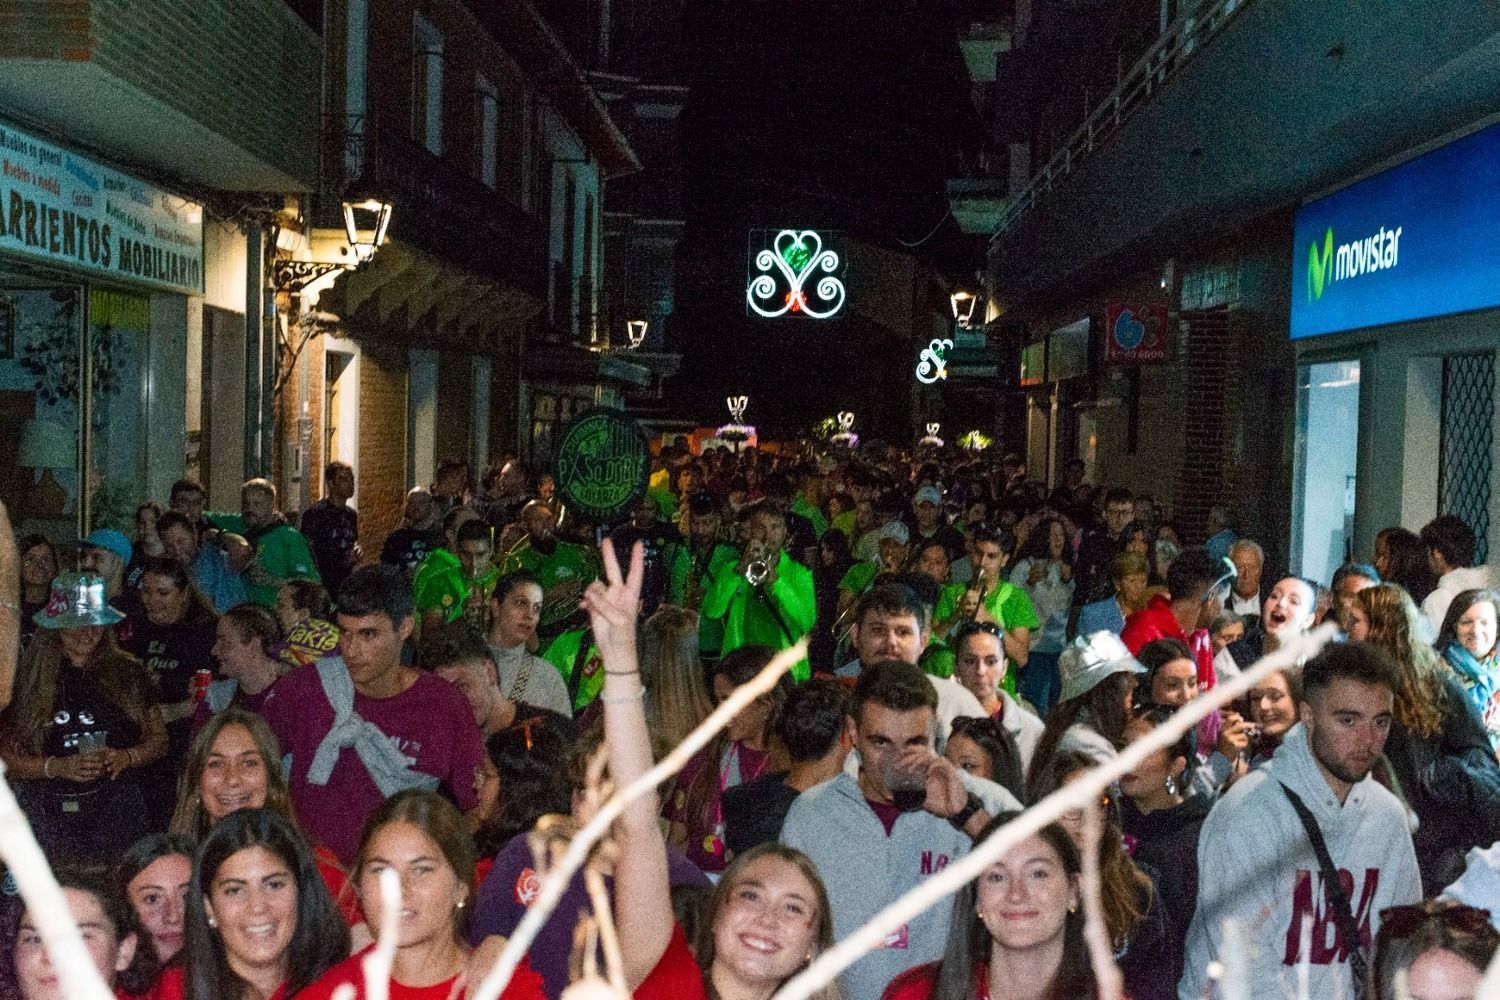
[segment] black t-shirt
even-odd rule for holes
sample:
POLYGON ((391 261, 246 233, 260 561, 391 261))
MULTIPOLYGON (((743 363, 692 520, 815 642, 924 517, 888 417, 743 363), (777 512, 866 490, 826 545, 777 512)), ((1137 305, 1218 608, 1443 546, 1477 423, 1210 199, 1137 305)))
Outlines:
POLYGON ((423 532, 409 527, 401 527, 391 533, 384 543, 380 558, 381 562, 398 567, 409 580, 428 555, 442 544, 442 526, 436 526, 423 532))
POLYGON ((325 497, 302 513, 301 530, 308 542, 322 580, 330 594, 336 595, 351 570, 351 555, 358 538, 358 514, 345 504, 336 504, 325 497))
MULTIPOLYGON (((108 776, 82 783, 58 779, 43 779, 24 783, 23 805, 47 856, 74 861, 107 861, 154 827, 142 796, 144 770, 131 767, 112 780, 108 776)), ((42 755, 63 758, 82 752, 83 744, 93 739, 114 750, 138 746, 143 731, 121 706, 112 701, 89 673, 65 665, 59 672, 52 718, 43 735, 42 755)), ((143 692, 150 686, 143 673, 134 679, 143 692)))
POLYGON ((726 789, 721 798, 725 830, 725 842, 730 850, 739 853, 759 844, 777 841, 787 813, 800 792, 786 783, 789 771, 780 771, 763 775, 751 781, 726 789))
POLYGON ((133 619, 129 637, 120 645, 140 660, 151 677, 161 701, 167 703, 182 701, 189 697, 193 675, 199 669, 213 670, 214 662, 211 652, 215 639, 215 620, 210 618, 194 623, 182 622, 170 625, 156 625, 143 615, 133 619))

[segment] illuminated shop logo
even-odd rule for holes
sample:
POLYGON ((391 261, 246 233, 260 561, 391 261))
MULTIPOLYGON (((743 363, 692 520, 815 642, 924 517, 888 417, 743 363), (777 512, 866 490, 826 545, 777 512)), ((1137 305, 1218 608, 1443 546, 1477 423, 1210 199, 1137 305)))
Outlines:
POLYGON ((811 230, 781 229, 772 236, 770 229, 753 232, 751 238, 751 274, 746 293, 747 309, 764 318, 795 316, 817 319, 831 318, 843 308, 846 292, 843 277, 846 262, 832 245, 833 240, 811 230))
POLYGON ((1399 241, 1404 228, 1389 229, 1382 227, 1373 235, 1337 246, 1332 226, 1326 229, 1321 247, 1315 238, 1310 245, 1307 276, 1307 297, 1309 302, 1320 301, 1326 289, 1332 282, 1361 276, 1396 267, 1399 263, 1399 241))

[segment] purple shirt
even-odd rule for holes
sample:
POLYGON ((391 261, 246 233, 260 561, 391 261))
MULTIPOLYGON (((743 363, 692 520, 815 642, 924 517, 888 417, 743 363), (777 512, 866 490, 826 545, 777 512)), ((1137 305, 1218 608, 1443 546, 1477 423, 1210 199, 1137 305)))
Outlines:
MULTIPOLYGON (((297 819, 310 839, 331 849, 346 866, 354 860, 364 822, 384 798, 352 747, 343 749, 326 786, 310 785, 306 776, 318 747, 333 725, 334 715, 313 663, 292 671, 271 687, 261 710, 279 742, 284 757, 290 756, 289 790, 297 819)), ((470 707, 456 687, 433 674, 420 673, 410 688, 390 698, 374 699, 355 692, 354 711, 396 742, 402 753, 415 761, 413 769, 438 778, 443 791, 465 812, 479 805, 474 775, 485 765, 485 750, 470 707)))
MULTIPOLYGON (((479 891, 470 929, 470 941, 476 946, 488 935, 511 936, 539 891, 540 882, 525 832, 510 839, 497 856, 479 891)), ((528 951, 531 967, 542 976, 547 997, 556 1000, 569 984, 568 967, 577 913, 591 909, 582 873, 575 876, 528 951)), ((667 846, 670 886, 688 885, 711 888, 708 878, 678 851, 667 846)))

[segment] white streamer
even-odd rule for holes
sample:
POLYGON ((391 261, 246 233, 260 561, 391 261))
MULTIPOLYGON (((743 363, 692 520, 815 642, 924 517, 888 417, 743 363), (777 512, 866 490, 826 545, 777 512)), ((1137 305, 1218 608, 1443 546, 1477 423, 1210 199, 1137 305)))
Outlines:
MULTIPOLYGON (((101 979, 68 907, 66 899, 7 781, 0 781, 0 853, 15 880, 60 981, 63 995, 78 1000, 114 1000, 114 994, 101 979)), ((139 947, 150 947, 150 941, 141 941, 139 947)), ((4 766, 0 763, 0 776, 4 775, 4 766)))

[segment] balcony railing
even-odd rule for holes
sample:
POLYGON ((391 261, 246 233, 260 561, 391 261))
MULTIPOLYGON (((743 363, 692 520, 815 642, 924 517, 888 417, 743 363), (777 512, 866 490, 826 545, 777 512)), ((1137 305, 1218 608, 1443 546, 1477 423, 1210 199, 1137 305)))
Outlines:
POLYGON ((390 236, 444 258, 478 274, 508 283, 543 300, 547 296, 547 232, 538 220, 492 188, 400 132, 374 124, 359 116, 329 120, 322 145, 319 224, 342 228, 339 201, 347 191, 378 195, 393 204, 390 236))
POLYGON ((1066 178, 1096 150, 1104 144, 1163 87, 1181 73, 1192 58, 1214 38, 1237 13, 1255 0, 1201 0, 1170 25, 1150 48, 1122 76, 1113 90, 1010 200, 1001 213, 992 244, 1014 229, 1060 181, 1066 178))

